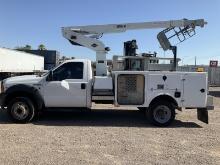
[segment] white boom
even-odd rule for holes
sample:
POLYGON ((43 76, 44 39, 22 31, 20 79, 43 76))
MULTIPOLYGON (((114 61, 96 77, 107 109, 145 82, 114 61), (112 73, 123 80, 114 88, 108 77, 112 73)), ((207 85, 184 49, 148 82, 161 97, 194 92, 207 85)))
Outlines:
POLYGON ((129 23, 115 24, 99 25, 77 26, 63 27, 62 29, 62 33, 65 38, 69 40, 72 44, 86 47, 95 51, 96 53, 96 75, 99 76, 106 76, 107 74, 107 65, 106 56, 108 50, 109 52, 109 48, 104 45, 100 40, 98 40, 103 34, 112 33, 118 33, 125 32, 128 30, 148 29, 165 28, 182 27, 186 27, 188 26, 194 29, 197 26, 204 27, 204 25, 208 23, 203 19, 191 20, 183 19, 181 20, 159 21, 151 22, 129 23))

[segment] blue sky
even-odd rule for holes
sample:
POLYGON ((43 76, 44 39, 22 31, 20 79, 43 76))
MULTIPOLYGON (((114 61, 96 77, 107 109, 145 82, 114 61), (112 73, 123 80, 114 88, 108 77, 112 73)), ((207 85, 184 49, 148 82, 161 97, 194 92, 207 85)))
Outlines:
MULTIPOLYGON (((13 48, 17 46, 22 46, 28 44, 35 48, 42 43, 49 49, 54 49, 59 51, 62 55, 69 56, 73 56, 77 58, 84 58, 95 59, 95 53, 87 48, 72 46, 67 40, 62 37, 61 30, 61 26, 100 24, 153 21, 160 20, 180 19, 184 18, 191 19, 195 19, 204 18, 209 24, 204 28, 198 28, 196 36, 178 45, 178 57, 183 59, 183 64, 194 64, 194 58, 196 55, 198 64, 208 64, 210 60, 220 60, 220 0, 186 0, 182 1, 172 0, 137 0, 133 1, 127 0, 61 0, 0 0, 0 46, 3 47, 13 48)), ((146 30, 130 31, 125 33, 105 35, 102 39, 106 46, 110 46, 111 50, 108 54, 109 59, 115 54, 120 55, 123 51, 123 42, 132 39, 136 39, 139 47, 138 52, 150 52, 156 51, 161 56, 169 57, 172 53, 170 52, 163 52, 157 41, 156 36, 160 29, 146 30)))

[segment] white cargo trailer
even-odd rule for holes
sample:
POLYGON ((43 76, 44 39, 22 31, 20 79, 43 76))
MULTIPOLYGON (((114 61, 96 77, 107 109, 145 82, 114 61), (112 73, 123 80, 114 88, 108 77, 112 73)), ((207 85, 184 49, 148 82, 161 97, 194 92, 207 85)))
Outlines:
POLYGON ((20 51, 13 50, 5 48, 0 48, 0 72, 3 73, 29 73, 33 72, 40 71, 44 70, 44 57, 37 55, 32 54, 20 51))

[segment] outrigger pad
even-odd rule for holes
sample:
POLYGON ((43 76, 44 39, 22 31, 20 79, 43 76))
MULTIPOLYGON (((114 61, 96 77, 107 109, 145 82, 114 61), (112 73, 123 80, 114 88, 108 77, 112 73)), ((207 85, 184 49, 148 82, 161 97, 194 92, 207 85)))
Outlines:
POLYGON ((208 124, 208 112, 207 108, 198 108, 197 111, 197 116, 198 120, 199 120, 207 124, 208 124))

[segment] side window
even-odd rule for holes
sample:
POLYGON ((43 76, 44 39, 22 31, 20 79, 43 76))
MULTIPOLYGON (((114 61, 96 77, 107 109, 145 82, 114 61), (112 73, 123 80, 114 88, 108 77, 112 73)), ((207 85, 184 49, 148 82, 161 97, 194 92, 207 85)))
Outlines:
POLYGON ((68 62, 70 63, 66 63, 61 66, 55 70, 53 72, 53 81, 61 81, 67 79, 83 79, 83 63, 81 62, 68 62))
POLYGON ((71 62, 73 63, 68 63, 70 64, 69 66, 69 70, 71 73, 71 77, 70 75, 71 78, 69 79, 83 79, 83 63, 81 62, 71 62))

